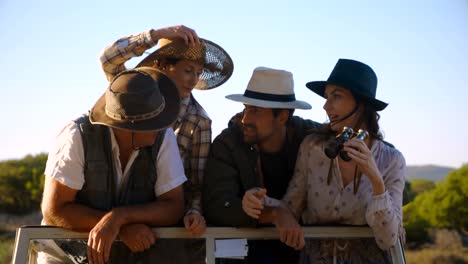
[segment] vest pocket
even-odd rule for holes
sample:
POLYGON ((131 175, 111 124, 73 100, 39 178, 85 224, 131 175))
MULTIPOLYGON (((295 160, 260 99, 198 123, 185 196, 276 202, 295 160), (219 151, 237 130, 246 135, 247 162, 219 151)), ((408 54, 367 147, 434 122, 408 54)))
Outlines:
POLYGON ((88 161, 85 173, 85 185, 89 190, 104 191, 110 191, 109 185, 109 170, 107 162, 101 161, 88 161))

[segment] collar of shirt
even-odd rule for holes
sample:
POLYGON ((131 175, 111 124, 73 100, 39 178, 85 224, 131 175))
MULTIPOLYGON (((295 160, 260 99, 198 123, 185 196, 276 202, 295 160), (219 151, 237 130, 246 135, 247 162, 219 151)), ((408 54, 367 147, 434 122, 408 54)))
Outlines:
POLYGON ((184 116, 187 111, 190 100, 190 97, 188 97, 181 100, 180 108, 180 111, 178 117, 178 121, 180 121, 182 120, 184 116))
POLYGON ((122 168, 122 166, 120 160, 120 153, 118 144, 114 134, 112 128, 108 127, 111 139, 111 145, 112 153, 114 164, 114 170, 116 174, 115 176, 116 178, 116 187, 117 193, 119 193, 121 188, 121 185, 124 179, 129 176, 129 171, 132 165, 139 153, 139 150, 135 150, 130 154, 129 159, 125 168, 122 168))

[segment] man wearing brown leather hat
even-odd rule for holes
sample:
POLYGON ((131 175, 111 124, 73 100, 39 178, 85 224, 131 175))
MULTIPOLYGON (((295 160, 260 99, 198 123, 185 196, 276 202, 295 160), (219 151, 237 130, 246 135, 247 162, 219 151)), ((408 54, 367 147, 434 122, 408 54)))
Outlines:
POLYGON ((114 263, 152 263, 173 257, 164 248, 167 243, 156 243, 157 236, 150 227, 176 224, 184 213, 183 194, 182 185, 186 180, 175 137, 171 125, 178 116, 180 98, 173 82, 162 73, 152 68, 143 67, 121 73, 114 78, 104 94, 99 99, 89 113, 69 123, 58 135, 55 148, 50 152, 45 172, 46 178, 42 204, 43 224, 57 226, 77 231, 89 232, 87 245, 80 241, 58 240, 43 245, 38 259, 38 263, 104 263, 110 261, 114 263), (114 241, 118 235, 121 241, 114 241))

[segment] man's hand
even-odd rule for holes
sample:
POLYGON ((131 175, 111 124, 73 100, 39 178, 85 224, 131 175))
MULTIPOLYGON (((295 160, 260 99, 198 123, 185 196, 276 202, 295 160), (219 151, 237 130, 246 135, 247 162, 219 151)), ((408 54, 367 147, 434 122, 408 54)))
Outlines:
POLYGON ((120 239, 124 242, 131 251, 135 253, 144 251, 152 246, 156 241, 158 237, 157 233, 153 232, 153 230, 148 226, 144 224, 127 224, 122 227, 119 234, 120 239))
POLYGON ((196 212, 193 212, 186 215, 185 214, 184 221, 184 225, 185 227, 191 235, 198 236, 202 234, 203 234, 206 229, 206 223, 204 217, 200 214, 196 212))
POLYGON ((267 190, 263 188, 253 188, 247 191, 246 191, 243 197, 242 202, 242 207, 246 214, 252 217, 253 218, 258 219, 260 216, 264 207, 263 200, 267 192, 267 190))
POLYGON ((287 245, 294 248, 294 249, 298 250, 302 249, 305 245, 305 241, 303 231, 301 227, 292 213, 286 208, 280 207, 275 208, 276 213, 274 223, 280 233, 280 240, 287 245))
POLYGON ((99 221, 89 233, 88 242, 88 256, 90 264, 103 264, 109 260, 110 251, 112 244, 116 238, 120 230, 121 225, 118 217, 115 211, 110 211, 99 221))
POLYGON ((184 41, 186 45, 194 46, 195 44, 199 44, 200 42, 199 38, 197 34, 194 30, 183 25, 177 25, 179 26, 174 26, 153 30, 151 34, 154 41, 154 39, 160 40, 158 39, 164 38, 173 40, 178 38, 182 38, 184 41))

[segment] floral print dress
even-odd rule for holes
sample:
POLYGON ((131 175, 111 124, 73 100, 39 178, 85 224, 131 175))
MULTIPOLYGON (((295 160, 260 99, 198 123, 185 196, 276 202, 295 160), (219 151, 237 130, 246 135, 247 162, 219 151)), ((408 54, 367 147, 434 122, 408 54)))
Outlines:
POLYGON ((344 187, 337 161, 333 162, 331 170, 331 182, 327 185, 327 176, 329 172, 331 160, 324 153, 324 142, 319 140, 317 136, 309 135, 302 143, 299 151, 294 175, 290 183, 286 194, 282 200, 297 216, 301 216, 302 223, 306 225, 334 224, 353 225, 369 225, 373 231, 375 239, 361 239, 307 240, 301 263, 390 263, 388 250, 398 242, 398 238, 402 231, 402 195, 405 183, 406 167, 405 160, 402 154, 396 149, 379 140, 374 140, 371 150, 377 166, 383 177, 386 191, 379 195, 374 195, 371 183, 366 176, 362 175, 360 185, 356 194, 354 194, 353 182, 344 187))

